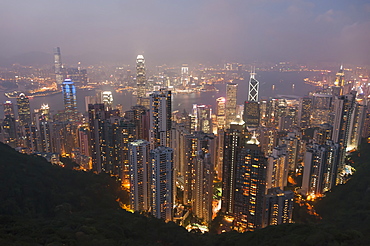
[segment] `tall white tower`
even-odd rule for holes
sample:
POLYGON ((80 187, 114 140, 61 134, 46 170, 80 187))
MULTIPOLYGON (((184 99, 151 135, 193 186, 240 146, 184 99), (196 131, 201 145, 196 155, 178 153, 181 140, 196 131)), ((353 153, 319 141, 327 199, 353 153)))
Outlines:
POLYGON ((136 77, 137 87, 137 104, 139 105, 146 106, 144 102, 145 101, 144 99, 146 96, 146 87, 145 89, 146 83, 146 79, 145 64, 145 60, 143 56, 144 55, 138 55, 136 61, 136 69, 137 73, 136 77))

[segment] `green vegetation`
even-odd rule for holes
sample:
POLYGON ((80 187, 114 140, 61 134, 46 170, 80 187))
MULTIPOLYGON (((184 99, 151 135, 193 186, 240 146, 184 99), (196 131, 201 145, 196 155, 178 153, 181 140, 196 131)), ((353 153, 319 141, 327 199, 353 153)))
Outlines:
MULTIPOLYGON (((370 144, 364 143, 359 151, 352 154, 350 160, 354 165, 357 171, 346 185, 338 186, 323 199, 315 203, 318 212, 323 219, 319 222, 314 223, 307 219, 305 223, 288 224, 279 226, 273 226, 254 232, 250 232, 242 234, 234 232, 225 233, 220 235, 212 234, 188 233, 184 228, 136 213, 132 214, 121 209, 117 200, 127 204, 128 194, 120 188, 113 178, 106 175, 97 175, 87 172, 70 170, 52 165, 40 157, 23 155, 0 143, 0 245, 104 245, 217 245, 221 246, 234 245, 369 245, 370 237, 365 233, 369 230, 370 208, 370 169, 369 163, 370 157, 370 144)), ((304 211, 296 209, 298 213, 304 216, 304 211)))

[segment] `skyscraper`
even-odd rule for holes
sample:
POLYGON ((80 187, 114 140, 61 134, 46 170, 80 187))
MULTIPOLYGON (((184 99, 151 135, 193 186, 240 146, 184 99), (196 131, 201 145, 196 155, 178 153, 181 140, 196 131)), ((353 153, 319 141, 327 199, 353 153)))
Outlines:
POLYGON ((151 180, 151 162, 149 152, 150 154, 149 147, 150 149, 149 142, 143 140, 135 140, 129 144, 129 165, 130 183, 130 187, 131 209, 138 211, 149 211, 151 204, 151 186, 150 188, 151 180))
POLYGON ((225 116, 226 110, 226 101, 225 97, 220 97, 216 99, 217 103, 216 113, 217 125, 219 129, 224 129, 225 127, 226 121, 226 114, 225 116))
POLYGON ((170 147, 171 131, 172 120, 171 117, 172 110, 171 101, 171 91, 164 90, 163 90, 153 92, 150 96, 150 128, 149 134, 151 149, 154 149, 160 146, 170 147))
POLYGON ((69 79, 65 79, 62 85, 63 96, 64 100, 65 112, 69 120, 75 120, 77 116, 76 94, 76 89, 73 82, 69 79))
POLYGON ((262 218, 264 203, 264 198, 266 183, 266 160, 259 144, 259 142, 253 134, 253 137, 242 147, 234 158, 236 158, 236 165, 234 185, 235 189, 234 198, 234 225, 241 231, 252 231, 263 227, 263 222, 262 218))
POLYGON ((254 70, 251 74, 249 82, 249 86, 248 101, 258 102, 259 86, 259 81, 255 79, 255 76, 256 74, 254 70))
POLYGON ((7 101, 3 104, 4 108, 4 116, 10 115, 8 116, 14 117, 14 107, 12 102, 11 101, 7 101))
POLYGON ((205 220, 205 222, 210 222, 212 215, 213 174, 214 167, 215 141, 215 136, 212 134, 207 134, 203 132, 197 132, 185 136, 185 147, 184 145, 186 163, 185 166, 186 171, 185 173, 184 196, 185 204, 191 204, 194 213, 197 217, 205 220))
POLYGON ((339 144, 334 144, 332 140, 327 140, 324 145, 314 144, 308 146, 305 155, 304 160, 304 164, 302 185, 302 189, 301 193, 314 197, 320 196, 331 189, 335 185, 336 181, 338 166, 338 161, 340 157, 338 151, 339 144))
POLYGON ((101 100, 102 102, 105 106, 105 108, 107 111, 113 109, 113 96, 111 91, 103 91, 101 94, 101 100))
POLYGON ((286 152, 286 147, 284 148, 280 146, 279 147, 275 147, 272 154, 268 158, 267 170, 266 181, 266 189, 274 188, 278 188, 285 189, 283 188, 287 185, 288 175, 288 164, 286 152))
POLYGON ((60 85, 63 83, 63 75, 62 68, 63 70, 61 59, 61 54, 59 46, 54 49, 54 64, 55 70, 56 82, 59 86, 60 85))
POLYGON ((366 115, 367 107, 367 106, 359 104, 360 103, 355 103, 353 112, 350 124, 350 134, 348 138, 347 149, 348 150, 357 149, 359 145, 360 145, 362 132, 366 115))
POLYGON ((151 161, 151 169, 152 167, 151 176, 152 205, 151 206, 153 217, 160 218, 166 221, 171 221, 173 218, 174 192, 174 180, 173 151, 170 147, 161 146, 150 151, 151 161))
POLYGON ((333 129, 332 139, 335 143, 339 144, 339 159, 337 180, 337 184, 343 183, 342 176, 344 170, 345 160, 345 155, 347 147, 348 139, 350 135, 350 124, 352 116, 354 109, 356 92, 354 90, 349 94, 340 96, 334 100, 334 116, 335 114, 333 129))
POLYGON ((104 109, 104 104, 89 104, 89 118, 90 140, 90 146, 92 159, 92 163, 93 171, 100 173, 105 168, 103 167, 106 157, 107 159, 107 151, 106 153, 107 141, 106 132, 104 126, 106 118, 106 112, 104 109))
POLYGON ((238 84, 234 83, 227 83, 226 86, 226 127, 229 128, 231 123, 231 122, 235 121, 236 117, 237 95, 238 84))
POLYGON ((19 125, 22 126, 29 124, 31 124, 31 119, 30 106, 29 99, 24 93, 20 93, 17 99, 18 113, 19 121, 19 125))
POLYGON ((335 86, 343 87, 345 84, 344 72, 343 65, 341 65, 339 70, 336 74, 336 79, 334 83, 335 86))
POLYGON ((17 147, 17 130, 15 117, 10 115, 5 115, 5 117, 2 123, 2 127, 4 131, 5 135, 4 136, 4 143, 6 143, 10 146, 14 148, 17 147))
POLYGON ((333 96, 329 94, 324 94, 316 93, 312 95, 311 125, 313 127, 318 127, 319 125, 327 123, 332 124, 333 119, 332 115, 333 103, 333 96))
POLYGON ((246 127, 251 128, 257 128, 260 124, 260 115, 259 102, 255 101, 245 101, 244 104, 244 112, 243 116, 245 124, 246 127))
POLYGON ((189 84, 189 73, 188 66, 187 64, 183 64, 181 68, 181 83, 184 88, 187 88, 189 84))
POLYGON ((145 102, 146 94, 146 80, 145 61, 143 55, 138 55, 136 61, 136 69, 137 73, 136 77, 137 89, 137 105, 146 106, 147 108, 148 104, 147 106, 145 102))
POLYGON ((263 219, 263 227, 271 225, 277 225, 285 223, 292 223, 292 216, 293 208, 294 200, 293 202, 294 194, 292 191, 284 191, 278 188, 272 188, 274 189, 269 189, 265 198, 264 210, 263 219))
POLYGON ((304 98, 300 98, 300 101, 298 113, 298 126, 302 129, 306 129, 310 127, 311 121, 312 103, 312 98, 310 97, 302 97, 304 98))
POLYGON ((43 104, 41 107, 40 112, 39 123, 39 127, 40 131, 39 132, 41 143, 41 150, 39 151, 46 152, 52 152, 52 148, 51 143, 52 143, 51 138, 51 125, 50 118, 49 109, 48 105, 43 104))
POLYGON ((202 131, 206 133, 212 133, 212 110, 210 105, 203 105, 193 104, 193 115, 195 118, 195 131, 202 131))
POLYGON ((227 214, 234 214, 235 190, 236 190, 235 186, 237 163, 236 157, 240 150, 244 138, 242 126, 236 125, 232 125, 231 128, 226 130, 224 138, 224 148, 223 167, 222 176, 223 174, 222 183, 222 211, 227 214))

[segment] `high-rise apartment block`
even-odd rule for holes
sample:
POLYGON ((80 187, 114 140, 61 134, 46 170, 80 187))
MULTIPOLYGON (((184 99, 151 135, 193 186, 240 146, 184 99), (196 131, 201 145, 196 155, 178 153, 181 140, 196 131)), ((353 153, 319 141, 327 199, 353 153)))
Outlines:
POLYGON ((174 191, 174 178, 173 151, 170 147, 160 146, 150 151, 151 161, 151 189, 152 201, 151 206, 153 217, 160 218, 166 221, 170 221, 173 219, 174 191))
POLYGON ((150 118, 149 122, 150 122, 149 134, 151 149, 154 149, 160 146, 170 147, 171 132, 172 122, 171 116, 172 111, 171 96, 171 91, 163 90, 153 92, 150 96, 150 118))

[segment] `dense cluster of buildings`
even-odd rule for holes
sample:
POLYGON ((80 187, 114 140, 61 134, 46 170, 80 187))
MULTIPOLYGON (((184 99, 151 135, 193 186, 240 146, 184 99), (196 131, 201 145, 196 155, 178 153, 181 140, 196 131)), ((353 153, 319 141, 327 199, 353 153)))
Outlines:
MULTIPOLYGON (((91 170, 97 173, 104 172, 116 177, 130 193, 131 210, 144 212, 167 221, 177 221, 181 225, 190 213, 199 220, 207 224, 212 220, 218 211, 230 221, 230 228, 240 231, 250 231, 272 225, 292 222, 294 191, 311 199, 322 196, 334 186, 346 182, 351 169, 346 162, 346 152, 357 148, 362 137, 368 137, 370 120, 366 93, 358 93, 362 87, 361 81, 351 83, 345 80, 343 67, 338 73, 333 85, 321 88, 298 100, 289 98, 273 98, 266 100, 259 100, 259 81, 255 78, 256 72, 251 70, 248 94, 243 105, 237 105, 238 80, 226 84, 226 97, 217 98, 217 108, 213 111, 210 105, 194 104, 191 113, 172 111, 172 94, 166 83, 150 91, 147 82, 144 56, 138 55, 136 62, 137 104, 125 113, 113 104, 112 92, 99 90, 97 97, 86 97, 87 109, 84 115, 77 111, 75 79, 85 80, 85 73, 81 70, 66 76, 60 61, 60 49, 55 51, 55 79, 62 89, 65 109, 51 116, 48 108, 46 104, 31 114, 28 96, 22 93, 17 98, 17 115, 12 102, 4 102, 4 118, 1 125, 0 140, 24 153, 41 155, 60 165, 59 155, 72 158, 84 170, 91 170), (222 183, 222 193, 220 201, 215 200, 215 187, 216 183, 222 183)), ((188 67, 184 65, 181 70, 181 85, 185 88, 191 83, 188 67)))

